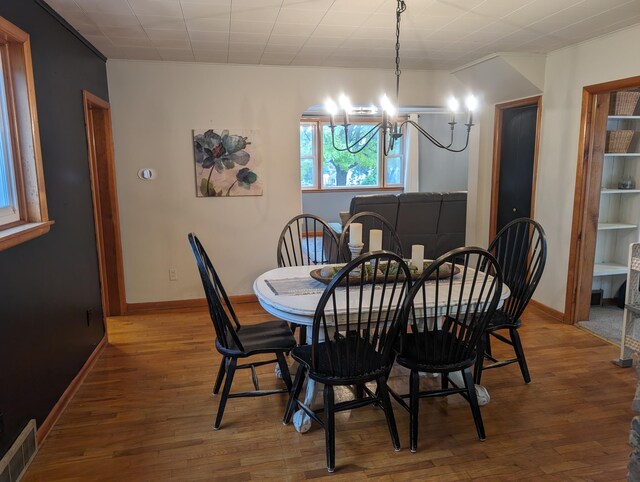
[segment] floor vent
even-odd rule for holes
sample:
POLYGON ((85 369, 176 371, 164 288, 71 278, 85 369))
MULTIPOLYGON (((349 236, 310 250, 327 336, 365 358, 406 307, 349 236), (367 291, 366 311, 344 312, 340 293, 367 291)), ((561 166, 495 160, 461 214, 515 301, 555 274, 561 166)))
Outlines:
POLYGON ((0 482, 16 482, 20 481, 34 457, 37 451, 36 430, 36 424, 34 419, 29 422, 12 446, 0 461, 0 482))

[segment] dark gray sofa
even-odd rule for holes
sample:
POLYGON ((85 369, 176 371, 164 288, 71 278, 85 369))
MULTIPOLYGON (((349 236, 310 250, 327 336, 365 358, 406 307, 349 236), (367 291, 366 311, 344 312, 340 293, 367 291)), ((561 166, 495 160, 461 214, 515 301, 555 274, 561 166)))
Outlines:
MULTIPOLYGON (((396 195, 389 194, 359 195, 352 198, 347 218, 359 212, 370 211, 377 213, 385 217, 395 228, 401 241, 404 256, 410 256, 412 244, 421 244, 425 246, 425 257, 433 259, 452 249, 465 245, 466 213, 467 192, 461 192, 427 193, 403 193, 396 195)), ((332 224, 340 232, 341 226, 332 224)), ((368 237, 365 233, 365 243, 368 237)))

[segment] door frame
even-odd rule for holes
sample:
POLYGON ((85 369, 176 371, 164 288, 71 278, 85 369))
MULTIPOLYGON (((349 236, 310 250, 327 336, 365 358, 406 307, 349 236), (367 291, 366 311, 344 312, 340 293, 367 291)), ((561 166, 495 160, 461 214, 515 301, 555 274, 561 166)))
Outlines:
POLYGON ((110 104, 97 96, 83 89, 83 101, 85 120, 93 209, 101 293, 104 317, 118 315, 126 314, 126 301, 118 203, 116 186, 115 165, 110 104), (103 132, 105 148, 102 170, 98 168, 98 160, 96 154, 96 134, 92 114, 97 112, 103 116, 103 132), (105 215, 101 201, 105 196, 108 200, 109 210, 105 215))
POLYGON ((606 136, 606 126, 609 108, 609 95, 614 91, 623 90, 640 87, 640 76, 586 86, 583 89, 575 189, 566 293, 565 298, 565 323, 574 324, 582 319, 588 319, 589 313, 599 209, 602 173, 606 136))
POLYGON ((513 108, 531 106, 537 106, 536 129, 534 152, 532 185, 530 218, 534 218, 535 198, 537 179, 538 160, 542 106, 542 95, 530 97, 498 104, 495 107, 494 134, 493 153, 491 195, 489 234, 489 243, 492 241, 497 233, 497 212, 498 206, 500 173, 501 151, 503 116, 505 110, 513 108))

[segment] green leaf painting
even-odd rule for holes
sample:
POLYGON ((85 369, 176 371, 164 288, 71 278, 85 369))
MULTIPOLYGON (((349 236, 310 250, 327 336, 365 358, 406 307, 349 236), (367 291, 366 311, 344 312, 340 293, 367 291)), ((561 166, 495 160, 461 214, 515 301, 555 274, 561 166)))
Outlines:
POLYGON ((263 188, 258 168, 260 159, 256 153, 255 142, 258 136, 256 131, 237 131, 210 129, 206 130, 193 130, 194 156, 195 160, 197 197, 206 197, 262 196, 263 188))

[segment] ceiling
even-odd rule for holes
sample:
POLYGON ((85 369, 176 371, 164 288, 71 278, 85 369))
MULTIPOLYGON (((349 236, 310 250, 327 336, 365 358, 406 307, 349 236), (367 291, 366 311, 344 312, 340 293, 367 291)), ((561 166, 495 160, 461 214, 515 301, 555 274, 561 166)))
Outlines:
MULTIPOLYGON (((45 0, 108 58, 281 65, 393 68, 396 0, 45 0)), ((640 23, 640 0, 406 0, 407 10, 402 16, 401 39, 401 67, 411 69, 452 69, 495 52, 508 51, 544 53, 635 24, 640 23)))

